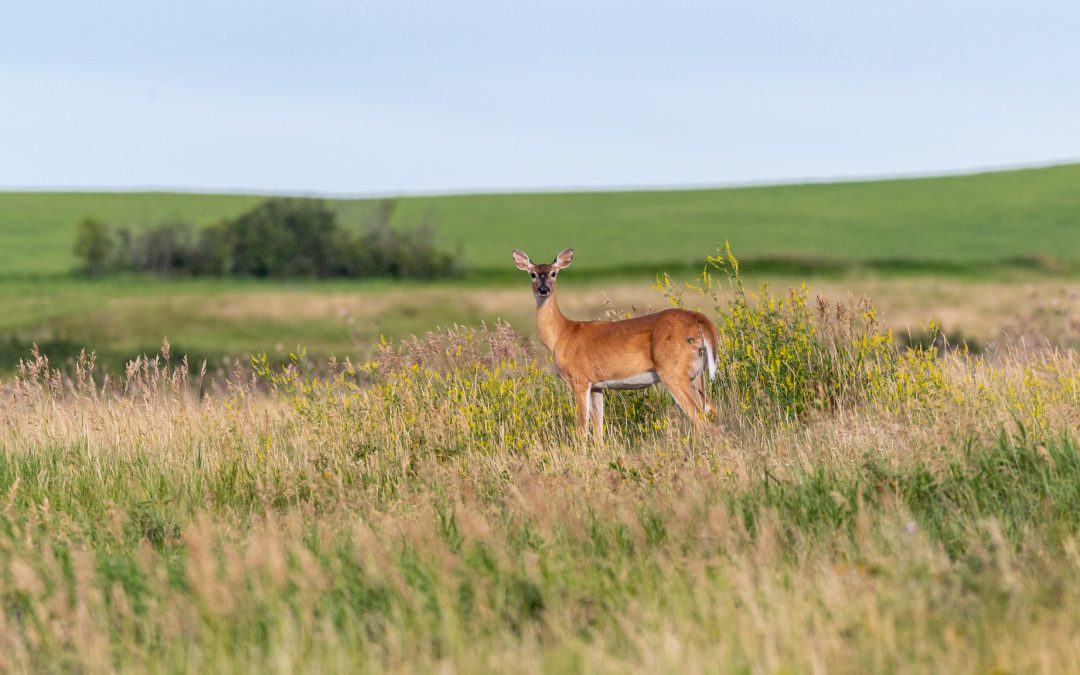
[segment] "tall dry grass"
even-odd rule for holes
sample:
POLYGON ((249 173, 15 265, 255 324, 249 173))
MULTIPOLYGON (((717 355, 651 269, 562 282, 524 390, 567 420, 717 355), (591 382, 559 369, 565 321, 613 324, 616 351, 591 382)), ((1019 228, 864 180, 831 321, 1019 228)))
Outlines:
POLYGON ((509 328, 455 329, 380 348, 371 362, 312 366, 300 354, 286 370, 262 362, 219 383, 194 376, 168 353, 134 363, 115 380, 97 371, 90 356, 63 374, 35 354, 4 388, 0 428, 0 671, 511 671, 1062 672, 1080 658, 1080 453, 1074 433, 1080 418, 1080 358, 1072 350, 1015 350, 980 356, 900 351, 877 324, 870 305, 817 305, 802 291, 775 296, 765 288, 717 305, 725 343, 725 371, 712 392, 720 407, 716 429, 695 435, 660 390, 618 393, 608 402, 610 436, 604 444, 585 444, 573 434, 571 402, 540 351, 509 328))

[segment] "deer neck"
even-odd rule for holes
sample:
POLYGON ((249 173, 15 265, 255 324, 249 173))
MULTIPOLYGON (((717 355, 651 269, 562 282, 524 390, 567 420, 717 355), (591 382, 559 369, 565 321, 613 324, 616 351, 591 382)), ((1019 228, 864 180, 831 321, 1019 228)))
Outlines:
POLYGON ((554 354, 560 337, 572 322, 564 316, 559 308, 555 292, 552 292, 551 296, 537 308, 537 322, 540 339, 547 349, 554 354))

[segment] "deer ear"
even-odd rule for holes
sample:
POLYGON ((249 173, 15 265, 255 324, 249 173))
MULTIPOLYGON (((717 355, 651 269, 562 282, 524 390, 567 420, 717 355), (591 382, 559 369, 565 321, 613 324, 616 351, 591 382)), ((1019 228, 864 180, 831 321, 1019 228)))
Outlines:
POLYGON ((532 269, 533 265, 529 257, 524 252, 515 249, 512 254, 515 264, 519 270, 528 271, 532 269))
POLYGON ((568 248, 560 253, 556 258, 552 265, 558 269, 562 269, 568 267, 571 263, 573 255, 573 248, 568 248))

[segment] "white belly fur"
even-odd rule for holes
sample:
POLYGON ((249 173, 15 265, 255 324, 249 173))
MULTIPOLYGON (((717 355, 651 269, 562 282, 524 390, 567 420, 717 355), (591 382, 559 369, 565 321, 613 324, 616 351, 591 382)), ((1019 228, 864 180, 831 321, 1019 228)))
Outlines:
POLYGON ((615 380, 610 380, 594 383, 590 386, 594 390, 603 390, 607 389, 614 390, 641 389, 653 385, 659 382, 659 377, 655 370, 649 370, 626 378, 615 380))

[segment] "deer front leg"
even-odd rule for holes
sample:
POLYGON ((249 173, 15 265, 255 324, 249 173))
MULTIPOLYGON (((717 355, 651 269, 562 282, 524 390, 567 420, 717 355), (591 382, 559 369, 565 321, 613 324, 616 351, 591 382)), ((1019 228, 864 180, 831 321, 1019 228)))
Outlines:
POLYGON ((571 386, 576 407, 577 415, 577 430, 583 438, 587 436, 588 428, 590 421, 590 398, 591 388, 588 382, 581 382, 577 380, 569 380, 571 386))
POLYGON ((594 437, 598 442, 603 440, 604 428, 604 396, 603 391, 595 390, 591 390, 589 395, 590 401, 590 413, 592 425, 592 430, 594 437))

